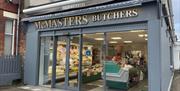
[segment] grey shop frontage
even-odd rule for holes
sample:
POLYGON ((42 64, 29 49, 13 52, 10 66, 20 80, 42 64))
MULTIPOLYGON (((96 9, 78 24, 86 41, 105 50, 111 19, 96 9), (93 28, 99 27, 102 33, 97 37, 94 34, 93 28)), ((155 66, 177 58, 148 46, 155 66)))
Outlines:
POLYGON ((144 3, 127 7, 122 7, 122 5, 117 3, 115 4, 98 6, 51 14, 39 16, 34 16, 23 19, 26 29, 26 55, 24 65, 24 84, 45 86, 54 88, 79 91, 114 91, 114 89, 120 89, 127 90, 134 86, 137 83, 146 80, 146 88, 149 91, 168 91, 172 74, 170 67, 171 63, 171 59, 170 55, 171 51, 169 45, 171 42, 169 39, 170 35, 166 32, 167 26, 164 19, 160 20, 158 17, 158 7, 156 2, 144 3), (140 74, 137 76, 133 76, 137 74, 131 74, 133 68, 137 68, 136 71, 140 74))

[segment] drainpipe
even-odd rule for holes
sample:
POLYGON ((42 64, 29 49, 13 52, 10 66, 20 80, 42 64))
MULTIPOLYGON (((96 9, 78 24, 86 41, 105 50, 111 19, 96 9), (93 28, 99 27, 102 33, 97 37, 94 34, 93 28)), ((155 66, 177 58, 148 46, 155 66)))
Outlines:
POLYGON ((16 38, 16 55, 20 54, 19 53, 18 50, 19 52, 18 48, 19 40, 19 28, 20 20, 20 16, 21 4, 21 0, 17 1, 19 2, 18 5, 18 14, 17 25, 16 38))

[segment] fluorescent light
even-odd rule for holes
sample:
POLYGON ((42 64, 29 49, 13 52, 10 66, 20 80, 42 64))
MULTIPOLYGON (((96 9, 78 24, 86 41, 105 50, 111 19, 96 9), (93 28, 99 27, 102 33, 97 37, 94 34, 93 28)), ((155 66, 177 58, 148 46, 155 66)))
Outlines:
POLYGON ((119 43, 116 41, 111 41, 108 43, 119 43))
POLYGON ((124 41, 124 43, 132 43, 132 41, 124 41))
POLYGON ((143 37, 148 37, 148 35, 146 34, 139 34, 138 36, 142 38, 143 37))
POLYGON ((119 37, 112 37, 111 39, 115 40, 119 40, 123 38, 119 37))
POLYGON ((95 33, 98 34, 105 34, 103 33, 95 33))
POLYGON ((146 37, 145 40, 148 40, 146 37))
POLYGON ((104 40, 104 38, 93 38, 96 40, 104 40))
POLYGON ((142 34, 137 35, 140 37, 144 37, 144 35, 142 34))
POLYGON ((144 30, 132 30, 129 32, 144 32, 144 30))

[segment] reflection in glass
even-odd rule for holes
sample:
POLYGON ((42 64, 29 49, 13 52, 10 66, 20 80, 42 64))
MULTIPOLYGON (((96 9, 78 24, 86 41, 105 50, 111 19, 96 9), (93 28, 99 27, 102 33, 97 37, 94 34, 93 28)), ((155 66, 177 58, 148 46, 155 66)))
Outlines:
POLYGON ((60 36, 62 37, 58 37, 57 46, 57 56, 56 71, 56 87, 59 88, 64 88, 65 84, 65 79, 66 75, 65 77, 66 67, 66 53, 67 39, 68 38, 64 37, 60 36))
POLYGON ((40 63, 39 70, 39 84, 42 85, 50 84, 51 80, 52 61, 52 42, 51 37, 43 37, 41 38, 40 49, 40 61, 39 65, 40 63))

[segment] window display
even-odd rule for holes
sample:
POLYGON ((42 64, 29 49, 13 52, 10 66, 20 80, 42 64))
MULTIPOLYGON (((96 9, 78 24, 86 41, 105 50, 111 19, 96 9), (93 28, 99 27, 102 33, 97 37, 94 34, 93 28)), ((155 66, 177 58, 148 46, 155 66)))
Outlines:
MULTIPOLYGON (((57 60, 56 73, 58 77, 60 77, 65 74, 65 70, 66 56, 66 43, 60 42, 59 41, 57 48, 57 60)), ((76 74, 76 76, 78 71, 79 57, 79 51, 78 44, 72 43, 71 42, 70 53, 70 74, 76 74)), ((91 54, 92 54, 92 46, 90 45, 85 45, 83 48, 83 56, 82 65, 88 67, 90 67, 92 64, 92 57, 93 55, 87 55, 86 52, 89 51, 90 53, 91 54)), ((49 72, 48 70, 49 77, 50 79, 52 72, 52 66, 49 66, 49 72)), ((52 53, 53 52, 49 53, 52 54, 52 53)))
MULTIPOLYGON (((81 77, 82 87, 83 91, 88 91, 90 90, 89 86, 92 85, 96 85, 97 86, 93 87, 93 91, 103 91, 104 82, 107 82, 106 87, 118 89, 128 89, 135 86, 136 85, 140 82, 147 78, 147 44, 145 39, 138 37, 138 32, 137 34, 129 32, 122 33, 120 32, 110 32, 112 33, 107 33, 107 46, 105 46, 104 41, 104 35, 106 34, 101 33, 91 34, 87 34, 83 35, 82 58, 82 64, 81 69, 82 67, 81 73, 82 71, 81 77), (137 36, 137 38, 132 37, 127 35, 137 36), (131 40, 131 42, 127 42, 127 40, 131 40), (103 90, 96 89, 96 87, 101 89, 103 90), (107 51, 106 55, 104 52, 106 52, 107 51)), ((57 55, 56 70, 56 79, 58 86, 56 87, 64 87, 67 83, 69 87, 77 88, 79 83, 78 75, 79 69, 80 48, 79 41, 79 36, 75 36, 71 37, 58 37, 57 46, 57 52, 56 57, 57 55), (66 60, 67 57, 70 60, 66 60), (69 42, 67 42, 68 40, 69 38, 69 42), (68 71, 66 70, 69 69, 68 71), (68 77, 68 82, 67 80, 68 77)), ((42 78, 42 80, 47 78, 52 79, 52 71, 53 49, 51 43, 48 44, 48 40, 47 42, 47 48, 44 48, 46 51, 47 58, 41 59, 43 60, 47 59, 43 63, 47 65, 45 66, 40 67, 41 69, 45 68, 44 72, 43 71, 42 69, 42 73, 46 73, 45 78, 42 78)), ((50 37, 49 40, 53 40, 50 37)), ((40 51, 43 53, 44 51, 45 50, 40 51)))

